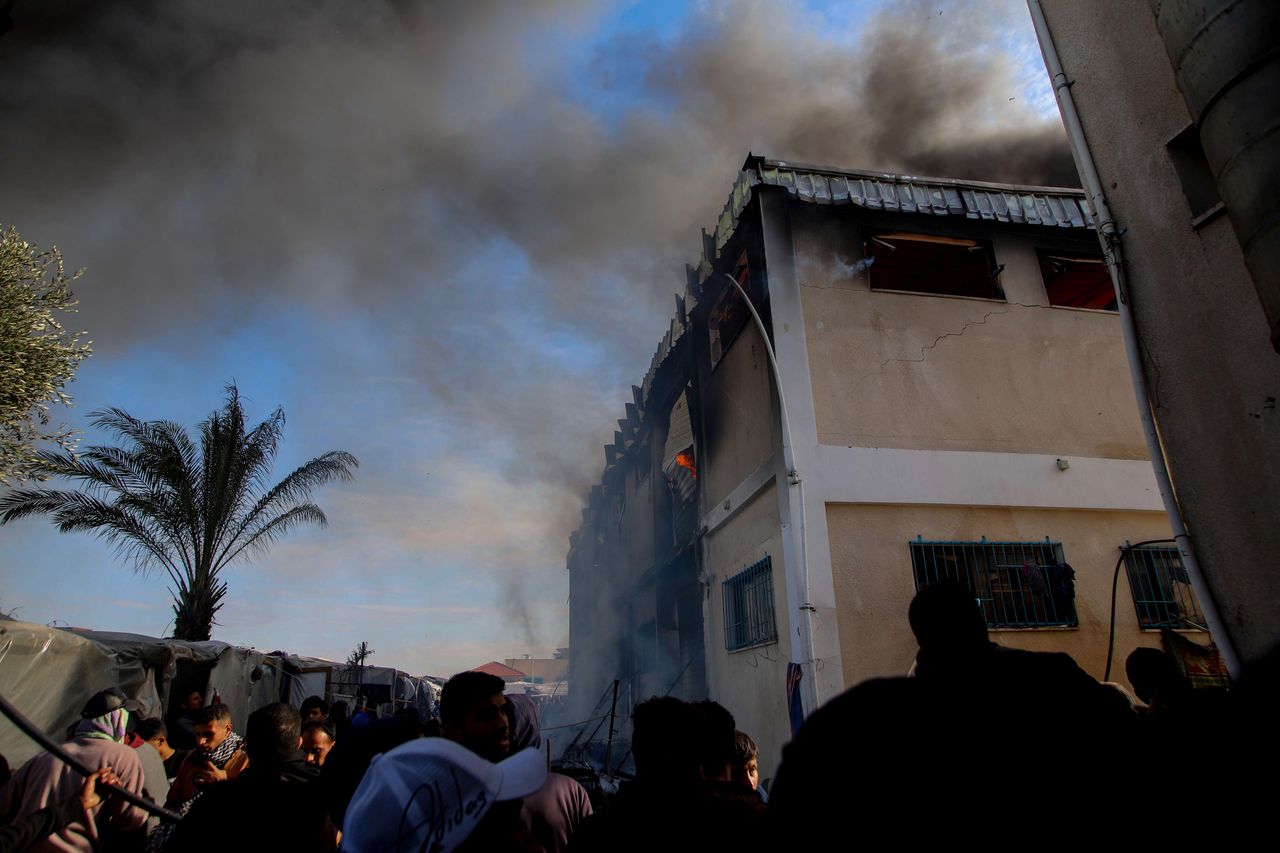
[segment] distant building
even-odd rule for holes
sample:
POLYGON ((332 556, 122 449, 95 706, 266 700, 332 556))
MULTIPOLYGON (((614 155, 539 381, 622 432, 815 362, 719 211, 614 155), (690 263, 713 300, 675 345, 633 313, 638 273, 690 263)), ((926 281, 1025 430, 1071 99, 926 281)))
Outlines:
POLYGON ((508 665, 494 661, 490 662, 474 668, 470 671, 481 672, 499 677, 508 683, 525 680, 525 673, 508 665))
POLYGON ((1158 645, 1164 627, 1205 645, 1201 616, 1173 547, 1125 550, 1125 545, 1170 537, 1140 428, 1109 282, 1081 191, 902 176, 792 164, 751 156, 745 163, 714 233, 704 235, 704 251, 641 385, 635 387, 569 550, 572 702, 579 719, 608 704, 612 681, 619 678, 621 713, 652 694, 722 701, 761 745, 762 775, 771 776, 789 734, 788 664, 799 664, 806 711, 865 678, 906 674, 917 650, 905 614, 917 587, 948 576, 971 586, 998 644, 1068 652, 1098 678, 1106 663, 1113 569, 1122 559, 1115 645, 1120 660, 1137 645, 1158 645), (764 341, 728 276, 740 283, 762 315, 777 355, 793 455, 788 471, 782 412, 764 341))
POLYGON ((503 660, 504 665, 523 673, 525 680, 535 683, 552 683, 562 680, 566 677, 569 663, 567 658, 538 658, 524 657, 503 660))

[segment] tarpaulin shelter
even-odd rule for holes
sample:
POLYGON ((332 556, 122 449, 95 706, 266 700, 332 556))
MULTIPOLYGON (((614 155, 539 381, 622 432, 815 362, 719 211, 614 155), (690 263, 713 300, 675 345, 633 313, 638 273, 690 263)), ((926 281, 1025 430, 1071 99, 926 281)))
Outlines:
MULTIPOLYGON (((146 716, 165 717, 191 691, 201 691, 207 703, 216 696, 229 707, 238 728, 253 710, 281 700, 297 706, 309 695, 351 700, 358 693, 387 712, 412 706, 423 719, 435 711, 439 688, 429 682, 388 667, 364 666, 362 684, 344 682, 350 667, 326 659, 293 655, 283 651, 264 652, 219 641, 194 642, 74 628, 57 628, 11 620, 0 620, 0 693, 54 739, 61 740, 90 695, 114 685, 141 702, 146 716)), ((0 752, 16 767, 40 749, 11 725, 0 724, 0 752)))

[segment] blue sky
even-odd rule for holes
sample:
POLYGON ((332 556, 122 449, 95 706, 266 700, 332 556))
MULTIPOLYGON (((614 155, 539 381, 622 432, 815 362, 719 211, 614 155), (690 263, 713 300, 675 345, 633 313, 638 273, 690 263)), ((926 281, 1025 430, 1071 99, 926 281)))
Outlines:
MULTIPOLYGON (((355 480, 319 492, 331 526, 294 534, 253 563, 235 566, 215 638, 339 659, 363 639, 377 650, 375 661, 417 673, 446 674, 496 658, 548 654, 568 641, 564 552, 584 494, 604 463, 601 449, 665 327, 685 262, 697 259, 699 227, 712 225, 746 151, 858 168, 946 168, 948 150, 1025 133, 1029 151, 1061 131, 1022 3, 722 2, 431 4, 408 16, 385 4, 309 3, 305 13, 262 14, 252 3, 228 3, 216 16, 195 0, 158 4, 150 16, 71 3, 65 18, 23 4, 1 60, 23 64, 22 84, 0 98, 0 219, 40 245, 58 244, 71 267, 85 266, 78 321, 95 341, 95 355, 82 365, 66 420, 86 427, 88 412, 107 406, 195 425, 236 381, 255 420, 283 405, 289 421, 276 475, 330 448, 352 451, 362 462, 355 480), (901 69, 905 80, 942 78, 943 97, 918 119, 914 152, 869 125, 867 80, 877 61, 901 69), (918 36, 913 49, 882 57, 874 49, 918 36), (48 42, 22 40, 44 24, 58 34, 48 42), (971 83, 948 96, 949 79, 971 83)), ((0 528, 0 607, 26 620, 162 635, 172 626, 163 579, 132 574, 101 542, 30 519, 0 528)), ((937 96, 905 88, 897 99, 937 96)))

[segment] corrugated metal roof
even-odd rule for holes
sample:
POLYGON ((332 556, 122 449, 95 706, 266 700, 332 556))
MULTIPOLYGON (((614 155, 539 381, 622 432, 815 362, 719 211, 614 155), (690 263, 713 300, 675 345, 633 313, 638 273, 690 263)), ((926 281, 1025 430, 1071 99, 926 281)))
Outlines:
POLYGON ((852 204, 875 210, 941 216, 953 216, 1018 224, 1089 229, 1093 228, 1084 191, 1067 188, 1013 185, 889 174, 791 163, 750 155, 739 175, 717 224, 714 242, 717 256, 735 230, 742 211, 749 204, 755 186, 776 186, 785 189, 794 198, 814 204, 852 204))

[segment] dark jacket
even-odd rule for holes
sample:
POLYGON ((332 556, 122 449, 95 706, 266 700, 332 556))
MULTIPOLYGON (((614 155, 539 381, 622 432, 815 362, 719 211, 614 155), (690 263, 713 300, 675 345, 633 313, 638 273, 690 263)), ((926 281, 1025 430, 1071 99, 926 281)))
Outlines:
POLYGON ((332 850, 336 848, 336 830, 328 818, 318 786, 318 769, 306 763, 299 751, 296 756, 280 761, 254 763, 236 779, 211 787, 198 799, 178 826, 168 849, 178 851, 268 851, 272 853, 291 851, 332 850))
POLYGON ((754 790, 743 784, 731 782, 702 782, 683 785, 648 784, 637 782, 624 788, 614 802, 586 819, 569 842, 569 853, 596 853, 602 851, 649 853, 658 850, 670 853, 758 849, 764 837, 766 808, 754 790))

